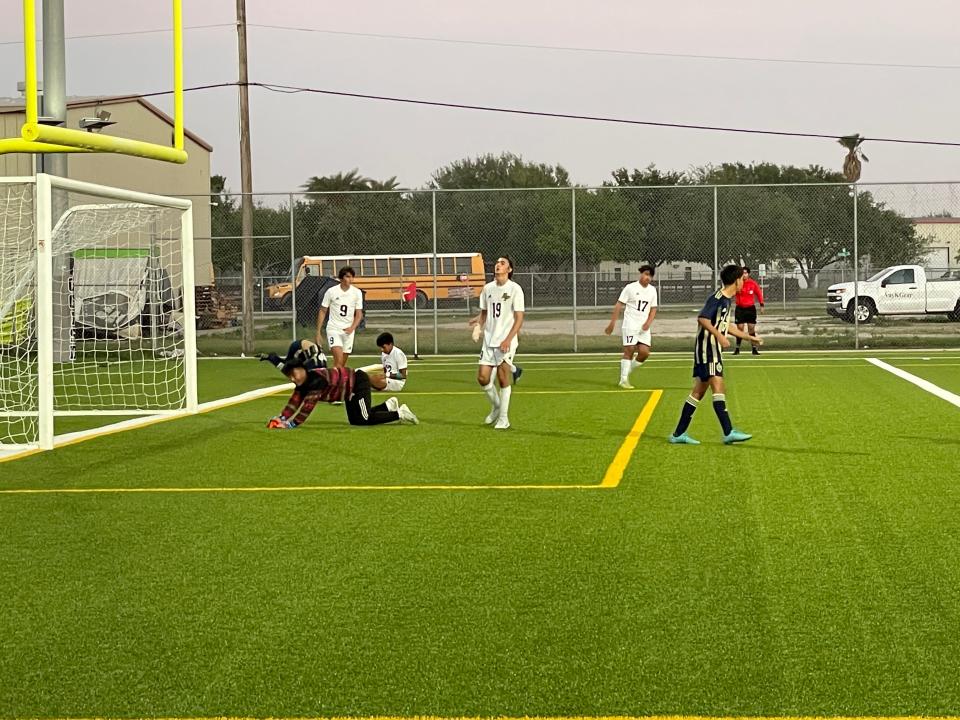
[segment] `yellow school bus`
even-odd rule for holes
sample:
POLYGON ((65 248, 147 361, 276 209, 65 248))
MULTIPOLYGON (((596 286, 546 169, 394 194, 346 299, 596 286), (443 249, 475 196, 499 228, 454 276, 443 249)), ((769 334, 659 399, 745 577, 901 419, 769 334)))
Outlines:
MULTIPOLYGON (((455 298, 478 298, 485 282, 483 259, 480 253, 437 253, 436 258, 436 282, 434 282, 434 254, 421 254, 306 256, 297 259, 296 286, 309 276, 326 276, 336 278, 340 267, 351 266, 357 275, 354 284, 364 291, 366 302, 389 301, 399 303, 404 289, 415 282, 418 308, 432 303, 434 297, 440 300, 455 298)), ((292 301, 292 282, 273 284, 266 289, 268 301, 275 306, 290 308, 292 301)))

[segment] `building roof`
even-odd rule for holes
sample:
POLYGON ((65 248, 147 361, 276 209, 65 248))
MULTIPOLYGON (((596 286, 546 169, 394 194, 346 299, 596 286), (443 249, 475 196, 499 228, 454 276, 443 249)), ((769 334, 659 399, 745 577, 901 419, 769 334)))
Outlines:
MULTIPOLYGON (((138 103, 147 110, 173 127, 175 120, 154 105, 143 98, 138 96, 97 96, 68 98, 67 103, 68 109, 114 105, 134 102, 138 103)), ((25 111, 25 106, 22 98, 0 98, 0 114, 21 113, 25 111)), ((184 134, 207 151, 212 153, 213 147, 207 142, 194 133, 185 128, 184 134)))
POLYGON ((960 224, 960 217, 916 217, 911 219, 912 224, 960 224))

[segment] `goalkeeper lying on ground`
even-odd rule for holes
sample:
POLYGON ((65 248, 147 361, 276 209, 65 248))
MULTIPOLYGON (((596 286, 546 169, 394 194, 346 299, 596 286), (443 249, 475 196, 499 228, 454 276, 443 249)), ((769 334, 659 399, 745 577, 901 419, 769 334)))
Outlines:
POLYGON ((332 403, 343 400, 350 425, 374 425, 395 422, 418 424, 417 416, 405 405, 401 405, 396 398, 390 398, 384 403, 371 407, 371 375, 375 375, 376 371, 353 370, 349 368, 327 368, 325 358, 317 346, 309 340, 294 341, 283 360, 275 354, 261 355, 259 359, 271 362, 297 386, 282 412, 268 422, 267 427, 274 429, 293 429, 304 423, 319 402, 332 403))

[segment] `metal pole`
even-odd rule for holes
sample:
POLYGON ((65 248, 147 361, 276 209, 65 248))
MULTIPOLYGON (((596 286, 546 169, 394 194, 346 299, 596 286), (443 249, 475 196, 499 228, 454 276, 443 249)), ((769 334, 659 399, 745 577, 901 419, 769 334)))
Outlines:
MULTIPOLYGON (((42 114, 61 125, 66 127, 67 115, 64 0, 44 0, 42 8, 43 46, 42 50, 43 74, 42 114)), ((54 362, 68 362, 72 360, 70 351, 73 319, 69 306, 70 300, 69 279, 71 274, 69 254, 50 248, 52 257, 53 354, 54 362)), ((68 155, 61 153, 46 155, 38 155, 38 164, 43 172, 61 177, 68 177, 68 155)), ((67 209, 67 193, 53 189, 51 199, 51 219, 54 227, 67 209)))
POLYGON ((572 203, 571 207, 572 219, 572 252, 573 302, 573 351, 578 352, 577 325, 577 263, 576 240, 576 189, 572 187, 572 203))
POLYGON ((719 269, 718 246, 718 191, 716 185, 713 188, 713 231, 714 269, 714 286, 719 286, 719 269))
POLYGON ((858 236, 858 219, 857 196, 858 192, 856 184, 851 185, 853 201, 853 244, 854 266, 854 305, 853 310, 855 330, 855 349, 859 349, 860 345, 859 340, 859 321, 858 317, 859 295, 859 259, 858 236))
POLYGON ((598 307, 598 271, 595 270, 593 273, 594 283, 594 307, 598 307))
POLYGON ((241 204, 242 236, 242 353, 252 355, 254 348, 253 297, 252 299, 254 254, 253 237, 253 214, 251 146, 249 116, 248 66, 245 0, 237 0, 236 5, 238 38, 240 117, 240 153, 242 196, 241 204))
POLYGON ((786 313, 786 273, 785 270, 782 274, 782 301, 783 305, 784 313, 786 313))
POLYGON ((534 274, 531 270, 530 277, 530 296, 529 305, 532 306, 534 305, 534 274))
POLYGON ((289 229, 291 281, 291 312, 292 340, 296 341, 298 332, 297 323, 297 290, 296 279, 297 269, 295 263, 295 230, 294 197, 292 193, 289 196, 289 229))
POLYGON ((436 190, 431 191, 432 209, 432 240, 433 262, 433 310, 434 354, 439 354, 438 334, 438 300, 437 263, 437 222, 436 199, 436 190))

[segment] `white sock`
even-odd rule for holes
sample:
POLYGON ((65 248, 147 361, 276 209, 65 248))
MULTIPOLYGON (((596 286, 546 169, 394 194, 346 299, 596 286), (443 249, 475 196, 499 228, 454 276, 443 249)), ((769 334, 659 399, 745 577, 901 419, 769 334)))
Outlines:
POLYGON ((631 363, 630 365, 631 371, 634 370, 642 365, 643 363, 634 359, 631 359, 631 363))
POLYGON ((500 406, 500 398, 495 388, 493 379, 489 384, 483 387, 484 390, 494 410, 500 406))
POLYGON ((512 386, 508 386, 500 389, 500 411, 499 416, 502 420, 508 417, 509 404, 512 390, 512 386))
POLYGON ((631 360, 625 359, 620 359, 620 382, 626 382, 631 368, 631 360))

